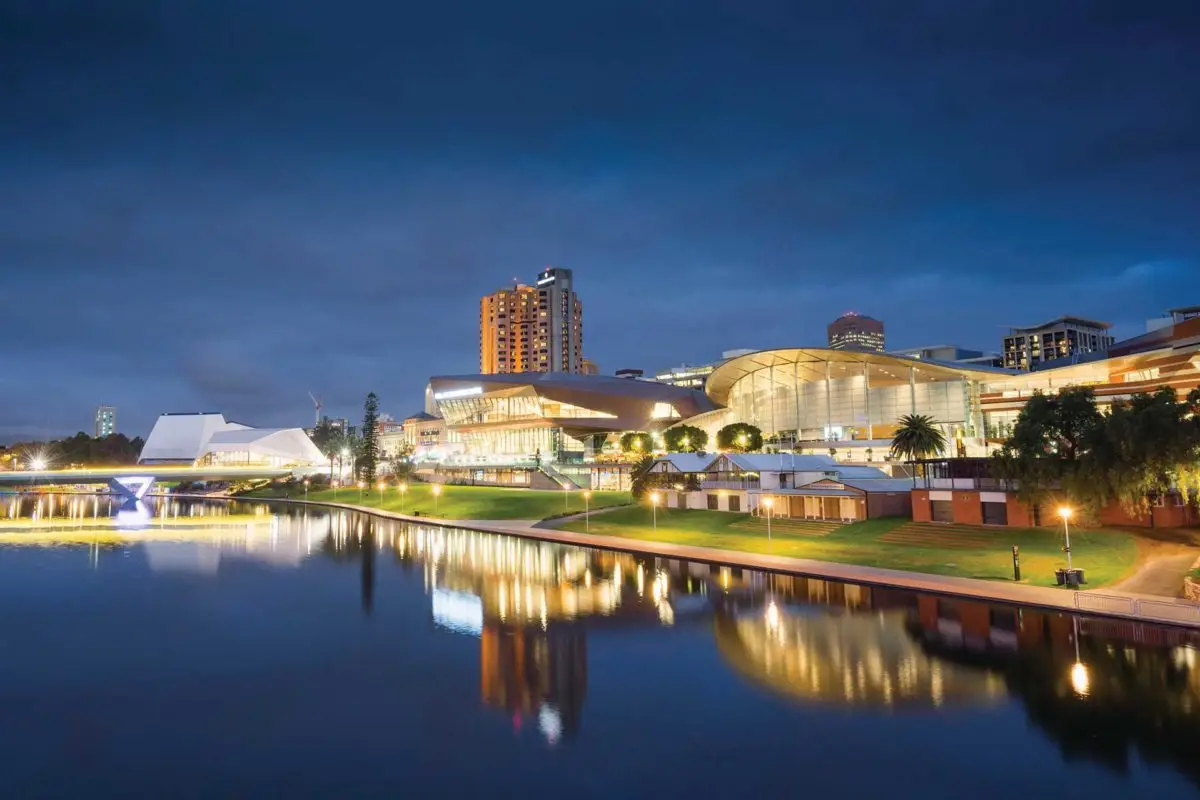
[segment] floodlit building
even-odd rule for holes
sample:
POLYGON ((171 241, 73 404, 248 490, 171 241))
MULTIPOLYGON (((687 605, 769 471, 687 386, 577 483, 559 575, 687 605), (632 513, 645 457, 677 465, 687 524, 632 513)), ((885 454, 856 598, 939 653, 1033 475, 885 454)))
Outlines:
POLYGON ((827 331, 829 348, 834 350, 855 349, 882 352, 885 346, 884 322, 851 311, 829 324, 827 331))
POLYGON ((94 422, 95 438, 103 438, 116 433, 116 407, 109 405, 99 405, 95 412, 94 422))
POLYGON ((538 275, 536 286, 516 284, 483 297, 480 304, 480 371, 484 374, 539 372, 581 373, 584 369, 583 348, 582 305, 573 288, 573 274, 570 269, 548 268, 538 275))
POLYGON ((160 416, 148 436, 138 462, 144 464, 174 464, 184 466, 262 466, 276 468, 291 466, 309 467, 322 465, 326 458, 301 428, 261 429, 226 420, 221 413, 168 413, 160 416))
POLYGON ((611 377, 549 373, 540 375, 480 375, 435 377, 431 381, 434 400, 446 428, 449 453, 442 466, 472 469, 470 480, 477 482, 512 482, 530 486, 533 475, 508 475, 502 480, 496 475, 501 468, 520 467, 522 472, 553 472, 553 479, 560 482, 565 474, 577 485, 600 485, 585 464, 614 451, 623 431, 659 431, 681 420, 714 410, 715 406, 702 392, 652 382, 611 377))
POLYGON ((1042 364, 1087 354, 1103 353, 1114 343, 1114 339, 1109 333, 1112 324, 1076 317, 1064 316, 1036 326, 1011 329, 1003 341, 1003 366, 1010 369, 1029 370, 1037 369, 1042 364))
POLYGON ((797 348, 755 352, 725 361, 709 377, 704 390, 719 410, 687 421, 708 431, 711 442, 720 428, 734 422, 747 422, 761 429, 770 449, 826 454, 831 448, 839 460, 883 461, 900 418, 911 413, 932 416, 955 452, 983 451, 983 423, 979 398, 981 383, 1010 375, 1003 370, 905 357, 862 350, 797 348))

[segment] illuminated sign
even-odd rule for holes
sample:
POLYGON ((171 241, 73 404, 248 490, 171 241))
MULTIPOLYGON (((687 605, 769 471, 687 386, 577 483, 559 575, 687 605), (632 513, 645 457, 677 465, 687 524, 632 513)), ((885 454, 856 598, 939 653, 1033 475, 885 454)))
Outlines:
POLYGON ((450 390, 434 394, 434 400, 442 400, 481 395, 483 391, 482 387, 477 386, 463 389, 450 390))
POLYGON ((551 275, 551 276, 541 278, 537 281, 537 285, 541 286, 555 282, 555 276, 551 275))

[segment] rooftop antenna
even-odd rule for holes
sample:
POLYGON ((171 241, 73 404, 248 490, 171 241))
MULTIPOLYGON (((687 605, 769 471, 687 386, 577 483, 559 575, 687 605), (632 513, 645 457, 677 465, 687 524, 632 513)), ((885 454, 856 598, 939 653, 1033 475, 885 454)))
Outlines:
POLYGON ((319 425, 321 420, 321 414, 322 404, 319 398, 317 398, 310 390, 309 395, 314 404, 315 410, 315 425, 319 425))

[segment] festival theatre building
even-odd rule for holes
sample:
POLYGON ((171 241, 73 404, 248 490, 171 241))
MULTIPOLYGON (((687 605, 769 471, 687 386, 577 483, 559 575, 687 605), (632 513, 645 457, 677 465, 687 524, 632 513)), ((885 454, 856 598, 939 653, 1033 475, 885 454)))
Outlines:
POLYGON ((612 475, 588 465, 618 458, 620 434, 629 431, 659 432, 680 421, 714 410, 714 404, 700 391, 653 382, 604 376, 557 373, 432 377, 429 390, 436 410, 447 426, 447 455, 438 472, 449 480, 555 488, 568 480, 573 486, 601 488, 627 487, 615 470, 612 475))

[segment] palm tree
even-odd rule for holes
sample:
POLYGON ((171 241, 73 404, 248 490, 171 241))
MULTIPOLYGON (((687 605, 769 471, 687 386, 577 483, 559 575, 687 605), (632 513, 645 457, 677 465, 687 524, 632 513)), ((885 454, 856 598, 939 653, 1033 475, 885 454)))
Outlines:
MULTIPOLYGON (((899 457, 909 462, 939 454, 946 450, 946 437, 936 426, 932 417, 925 415, 910 414, 901 417, 893 440, 890 452, 892 457, 899 457)), ((915 469, 913 475, 915 485, 915 469)))

